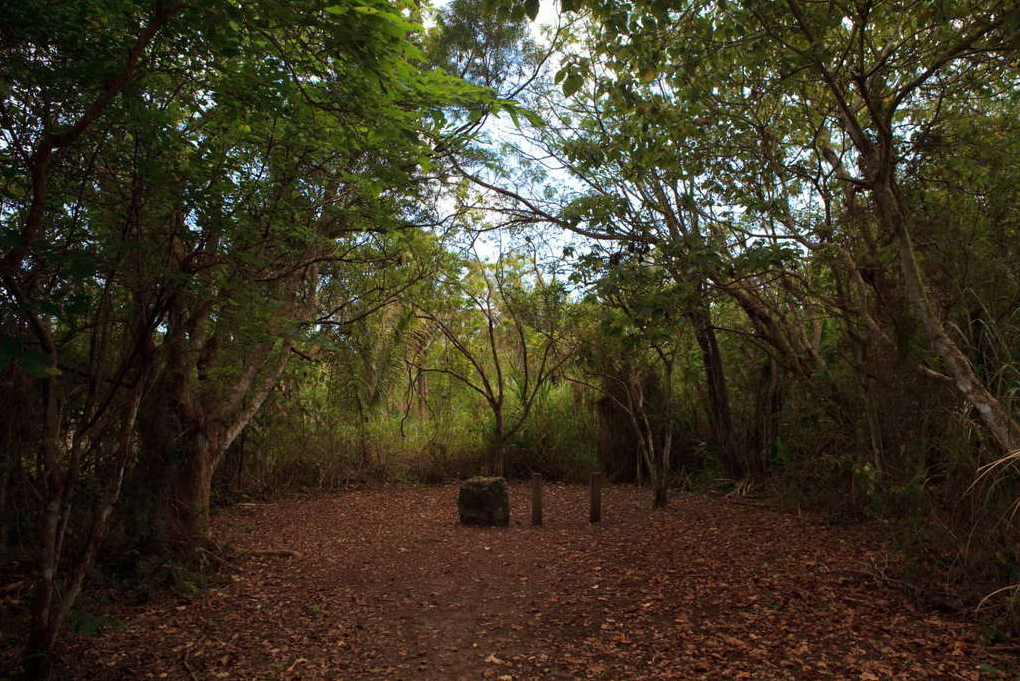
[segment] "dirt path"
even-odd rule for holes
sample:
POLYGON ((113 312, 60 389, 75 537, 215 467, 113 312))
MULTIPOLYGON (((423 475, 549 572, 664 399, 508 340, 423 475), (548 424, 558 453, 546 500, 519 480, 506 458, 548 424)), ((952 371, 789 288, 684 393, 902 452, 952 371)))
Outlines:
POLYGON ((676 498, 671 509, 652 514, 646 491, 616 486, 604 492, 604 523, 590 527, 584 487, 551 485, 546 490, 546 526, 529 528, 526 488, 512 487, 513 518, 509 529, 464 528, 455 523, 456 487, 356 491, 226 511, 217 518, 219 536, 249 548, 290 548, 302 557, 250 556, 242 561, 231 583, 187 601, 175 600, 110 613, 125 624, 90 637, 72 636, 66 656, 77 678, 264 679, 752 679, 1010 679, 1020 668, 963 624, 912 606, 906 598, 863 574, 881 548, 860 529, 834 528, 778 512, 689 495, 676 498))

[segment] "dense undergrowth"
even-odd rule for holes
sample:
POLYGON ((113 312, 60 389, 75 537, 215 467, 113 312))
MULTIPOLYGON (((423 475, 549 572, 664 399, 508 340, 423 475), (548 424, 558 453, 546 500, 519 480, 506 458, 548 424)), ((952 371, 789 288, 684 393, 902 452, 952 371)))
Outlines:
MULTIPOLYGON (((791 382, 784 387, 785 398, 775 437, 766 450, 754 450, 755 434, 750 423, 740 442, 748 473, 738 480, 727 476, 724 465, 709 451, 707 425, 698 403, 684 400, 685 389, 677 388, 681 414, 675 425, 671 488, 723 495, 766 497, 787 510, 818 513, 835 523, 878 523, 901 554, 891 565, 875 565, 876 573, 902 582, 918 599, 960 612, 972 611, 980 605, 980 617, 1012 631, 1018 623, 1013 593, 1008 588, 983 601, 994 590, 1020 581, 1020 557, 1012 537, 1016 530, 1012 521, 1020 486, 1008 473, 980 474, 981 432, 966 413, 953 412, 949 391, 928 392, 909 384, 910 373, 898 389, 869 397, 887 429, 881 458, 870 448, 866 433, 847 429, 858 423, 867 405, 857 402, 837 410, 791 382), (911 414, 938 414, 942 418, 913 419, 911 414)), ((300 400, 275 398, 246 436, 230 452, 214 483, 217 502, 226 505, 271 494, 313 490, 341 490, 373 484, 443 484, 484 471, 492 425, 474 396, 455 384, 447 385, 439 408, 415 415, 396 402, 361 423, 342 413, 340 400, 314 412, 300 408, 300 400)), ((507 448, 506 476, 522 480, 537 472, 549 480, 585 482, 592 471, 607 470, 616 482, 635 482, 638 475, 636 439, 625 422, 604 409, 604 396, 566 381, 550 387, 507 448)), ((750 421, 754 406, 745 404, 742 422, 750 421)))

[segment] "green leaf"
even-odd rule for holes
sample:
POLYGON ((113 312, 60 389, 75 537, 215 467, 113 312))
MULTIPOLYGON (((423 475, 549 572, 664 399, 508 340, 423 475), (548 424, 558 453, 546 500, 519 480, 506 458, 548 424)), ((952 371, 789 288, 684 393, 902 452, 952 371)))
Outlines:
POLYGON ((543 128, 546 124, 544 119, 536 112, 528 108, 521 108, 521 112, 529 122, 533 126, 537 128, 543 128))
POLYGON ((574 73, 565 78, 562 86, 562 90, 565 97, 570 97, 576 93, 583 86, 584 80, 580 74, 574 73))

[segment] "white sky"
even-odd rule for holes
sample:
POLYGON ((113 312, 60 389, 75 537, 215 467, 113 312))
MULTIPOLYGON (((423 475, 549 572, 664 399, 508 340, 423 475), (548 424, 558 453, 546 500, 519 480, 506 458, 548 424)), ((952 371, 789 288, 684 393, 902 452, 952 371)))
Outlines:
MULTIPOLYGON (((512 237, 500 230, 480 234, 474 241, 474 251, 483 261, 494 262, 498 259, 500 253, 521 245, 519 237, 512 237)), ((531 36, 540 45, 548 44, 544 37, 544 28, 555 27, 560 17, 560 0, 541 0, 539 13, 534 21, 529 22, 531 36)), ((484 128, 496 145, 502 139, 509 139, 515 131, 509 117, 504 115, 490 120, 484 128)), ((548 249, 558 252, 571 241, 568 235, 548 234, 544 237, 545 249, 536 242, 534 246, 545 252, 538 257, 543 258, 550 256, 548 249)), ((446 4, 446 0, 437 0, 435 7, 440 8, 446 4)), ((549 229, 560 231, 556 226, 549 229)))

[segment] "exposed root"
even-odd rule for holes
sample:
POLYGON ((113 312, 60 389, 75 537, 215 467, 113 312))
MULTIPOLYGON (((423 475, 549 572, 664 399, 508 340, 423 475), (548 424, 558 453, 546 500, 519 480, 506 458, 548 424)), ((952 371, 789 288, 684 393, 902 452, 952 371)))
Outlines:
POLYGON ((292 558, 300 558, 304 555, 298 551, 290 549, 250 549, 238 546, 230 541, 220 547, 220 553, 235 557, 252 556, 270 556, 292 558))

